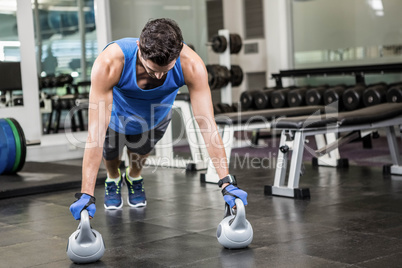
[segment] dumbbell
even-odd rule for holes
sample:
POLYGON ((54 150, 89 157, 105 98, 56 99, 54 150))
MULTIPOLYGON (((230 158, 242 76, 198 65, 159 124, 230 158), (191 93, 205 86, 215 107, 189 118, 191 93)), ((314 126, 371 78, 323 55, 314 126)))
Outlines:
POLYGON ((241 93, 240 98, 241 110, 247 110, 256 108, 254 100, 258 91, 259 90, 253 90, 249 91, 245 91, 241 93))
POLYGON ((398 102, 402 102, 402 85, 398 85, 400 86, 395 86, 390 88, 387 92, 386 96, 387 102, 397 103, 398 102))
POLYGON ((243 79, 243 73, 242 68, 238 65, 231 65, 230 73, 231 77, 230 81, 232 86, 238 86, 242 83, 243 79))
POLYGON ((305 104, 305 95, 309 88, 310 87, 300 87, 302 88, 298 88, 290 90, 287 95, 287 102, 290 108, 291 107, 296 107, 301 106, 305 104))
POLYGON ((273 91, 271 94, 271 106, 274 108, 281 108, 286 106, 287 104, 287 94, 289 93, 290 89, 291 88, 281 88, 283 89, 278 89, 273 91))
POLYGON ((346 110, 354 110, 359 108, 363 106, 363 93, 366 89, 366 87, 362 85, 356 85, 345 90, 343 94, 342 93, 342 98, 343 104, 346 110))
POLYGON ((215 89, 219 89, 227 85, 230 81, 231 77, 230 72, 227 67, 215 64, 211 64, 213 65, 206 65, 206 67, 208 74, 208 82, 211 89, 211 90, 215 89))
POLYGON ((229 35, 230 41, 230 52, 231 54, 235 54, 239 53, 242 47, 242 40, 240 36, 241 35, 235 34, 231 34, 229 35))
POLYGON ((336 86, 330 88, 324 92, 324 104, 327 105, 328 105, 337 101, 338 101, 338 109, 342 108, 343 107, 342 100, 342 94, 343 94, 345 90, 345 86, 336 86))
POLYGON ((222 112, 219 106, 217 105, 219 104, 213 104, 213 110, 215 115, 219 114, 223 113, 222 112))
MULTIPOLYGON (((220 35, 214 35, 212 38, 210 43, 214 52, 219 53, 220 53, 224 52, 227 48, 227 43, 228 43, 225 37, 220 35)), ((239 53, 242 47, 242 40, 239 34, 231 34, 229 35, 230 43, 230 54, 235 54, 239 53)))
POLYGON ((329 88, 326 86, 320 86, 318 87, 312 88, 307 91, 305 95, 305 101, 307 105, 320 105, 324 103, 324 96, 323 98, 324 92, 329 88))
POLYGON ((377 85, 371 86, 370 86, 364 91, 363 96, 363 101, 365 106, 370 106, 375 105, 386 102, 387 87, 385 83, 377 85))
POLYGON ((69 74, 61 74, 56 77, 57 80, 56 83, 55 87, 56 86, 60 87, 65 85, 72 84, 73 80, 74 80, 72 76, 69 74))
POLYGON ((259 110, 266 109, 271 107, 271 95, 274 90, 273 88, 265 88, 262 90, 257 90, 254 94, 254 107, 259 110))
POLYGON ((233 107, 229 104, 225 103, 219 103, 217 104, 220 109, 221 112, 224 113, 229 113, 234 112, 234 111, 233 107))
POLYGON ((22 96, 17 96, 19 97, 14 97, 13 100, 13 105, 16 106, 22 106, 24 105, 23 98, 22 96))

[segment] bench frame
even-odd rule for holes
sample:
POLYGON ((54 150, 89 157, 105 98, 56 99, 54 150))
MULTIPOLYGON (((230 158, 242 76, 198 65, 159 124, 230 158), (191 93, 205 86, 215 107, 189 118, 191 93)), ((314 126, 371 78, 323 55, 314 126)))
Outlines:
MULTIPOLYGON (((230 158, 234 140, 234 133, 238 131, 249 131, 265 129, 266 130, 274 130, 272 127, 272 122, 267 119, 265 122, 253 123, 245 123, 233 125, 231 124, 224 125, 222 124, 218 126, 224 144, 227 157, 228 165, 230 162, 230 158)), ((334 149, 334 150, 321 156, 317 157, 317 164, 323 166, 337 167, 339 165, 340 155, 338 149, 334 149)), ((218 183, 219 178, 215 169, 212 162, 209 161, 207 172, 205 174, 201 174, 201 181, 211 183, 218 183)), ((320 133, 315 135, 316 143, 324 146, 330 142, 333 142, 336 138, 335 133, 320 133)), ((282 145, 282 139, 280 143, 282 145)))
MULTIPOLYGON (((282 129, 280 144, 280 148, 278 154, 274 183, 272 186, 265 186, 264 191, 266 195, 271 195, 295 198, 310 198, 309 189, 299 188, 300 177, 303 157, 303 153, 305 148, 305 140, 307 136, 347 132, 359 131, 366 135, 371 131, 382 128, 386 130, 387 139, 393 165, 390 168, 390 173, 396 175, 402 175, 402 159, 399 150, 394 126, 398 125, 402 125, 402 116, 369 124, 357 125, 349 126, 329 125, 323 128, 282 129), (290 168, 287 180, 286 179, 288 156, 289 151, 292 151, 290 168), (283 149, 285 144, 289 150, 283 149)), ((342 143, 339 139, 330 144, 338 142, 342 143)))

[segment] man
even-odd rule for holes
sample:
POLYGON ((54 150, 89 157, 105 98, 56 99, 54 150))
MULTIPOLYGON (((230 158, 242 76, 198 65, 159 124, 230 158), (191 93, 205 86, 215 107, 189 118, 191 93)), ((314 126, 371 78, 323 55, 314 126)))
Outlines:
POLYGON ((131 38, 120 39, 109 44, 98 57, 93 65, 91 77, 90 106, 88 120, 88 136, 83 161, 81 193, 76 194, 77 201, 72 204, 70 209, 75 219, 79 219, 81 210, 87 209, 92 218, 96 212, 94 191, 97 174, 103 156, 107 172, 104 208, 109 209, 117 209, 123 207, 123 200, 121 196, 121 188, 124 182, 128 188, 128 204, 133 207, 146 206, 146 197, 141 172, 143 164, 156 142, 161 139, 171 119, 171 108, 179 88, 185 84, 188 88, 194 115, 201 130, 208 152, 221 179, 219 183, 226 202, 233 208, 235 197, 239 197, 247 205, 247 193, 237 187, 234 177, 229 175, 226 154, 215 123, 207 72, 203 61, 193 50, 183 43, 181 30, 172 19, 156 19, 148 22, 143 29, 139 39, 131 38), (127 146, 130 163, 124 174, 119 170, 122 147, 127 146))

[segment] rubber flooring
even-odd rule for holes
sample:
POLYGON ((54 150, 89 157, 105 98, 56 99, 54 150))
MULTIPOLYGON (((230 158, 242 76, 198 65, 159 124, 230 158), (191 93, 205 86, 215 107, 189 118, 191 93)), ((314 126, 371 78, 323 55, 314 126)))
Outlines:
MULTIPOLYGON (((123 187, 124 205, 120 210, 108 211, 103 208, 104 191, 102 177, 98 179, 99 184, 96 188, 97 211, 91 225, 102 234, 106 245, 106 252, 101 260, 83 267, 401 267, 402 260, 402 177, 383 176, 381 167, 352 165, 348 168, 312 167, 309 162, 305 163, 305 174, 301 177, 300 186, 310 189, 311 199, 299 200, 264 195, 264 185, 273 185, 274 171, 271 162, 258 158, 239 157, 231 166, 231 172, 237 176, 240 187, 249 193, 249 204, 246 208, 247 218, 254 228, 254 240, 247 248, 239 250, 229 250, 222 247, 215 237, 216 229, 223 216, 224 204, 219 188, 214 184, 200 183, 200 172, 188 172, 178 169, 146 167, 143 173, 148 204, 145 208, 130 208, 126 202, 127 189, 123 187)), ((0 200, 0 267, 81 267, 69 261, 66 251, 68 237, 77 228, 78 222, 74 220, 68 209, 79 187, 0 200)), ((80 178, 80 160, 63 163, 65 167, 48 165, 80 178)), ((55 172, 42 170, 35 175, 55 172)), ((32 174, 27 172, 22 177, 32 174)), ((23 177, 20 183, 25 184, 23 177)))

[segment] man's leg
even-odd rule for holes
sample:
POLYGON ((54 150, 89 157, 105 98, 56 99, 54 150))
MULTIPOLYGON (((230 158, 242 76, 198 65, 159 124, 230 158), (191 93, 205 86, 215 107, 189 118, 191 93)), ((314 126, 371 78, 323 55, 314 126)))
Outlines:
POLYGON ((108 128, 105 140, 103 154, 103 161, 105 165, 107 172, 107 177, 105 181, 105 190, 104 207, 107 209, 118 209, 123 206, 123 202, 121 194, 122 181, 123 181, 119 167, 121 162, 121 152, 125 143, 120 144, 121 139, 120 134, 108 128))
POLYGON ((141 152, 139 153, 133 152, 133 149, 127 149, 127 151, 129 162, 129 167, 127 167, 126 172, 124 178, 128 188, 128 199, 127 199, 129 206, 134 207, 143 207, 147 205, 144 185, 144 181, 141 175, 141 172, 146 160, 149 155, 149 152, 152 148, 148 145, 144 145, 141 149, 135 150, 141 152))
POLYGON ((138 135, 126 136, 127 144, 127 150, 130 166, 126 168, 125 180, 128 187, 129 196, 128 197, 128 204, 132 207, 141 207, 146 205, 146 198, 144 186, 144 181, 141 175, 141 173, 147 158, 156 144, 163 136, 171 120, 171 111, 154 129, 138 135))
POLYGON ((107 171, 107 174, 108 178, 118 178, 120 174, 119 173, 119 169, 121 162, 121 158, 120 156, 116 158, 111 160, 106 160, 104 157, 103 160, 104 164, 107 171))

